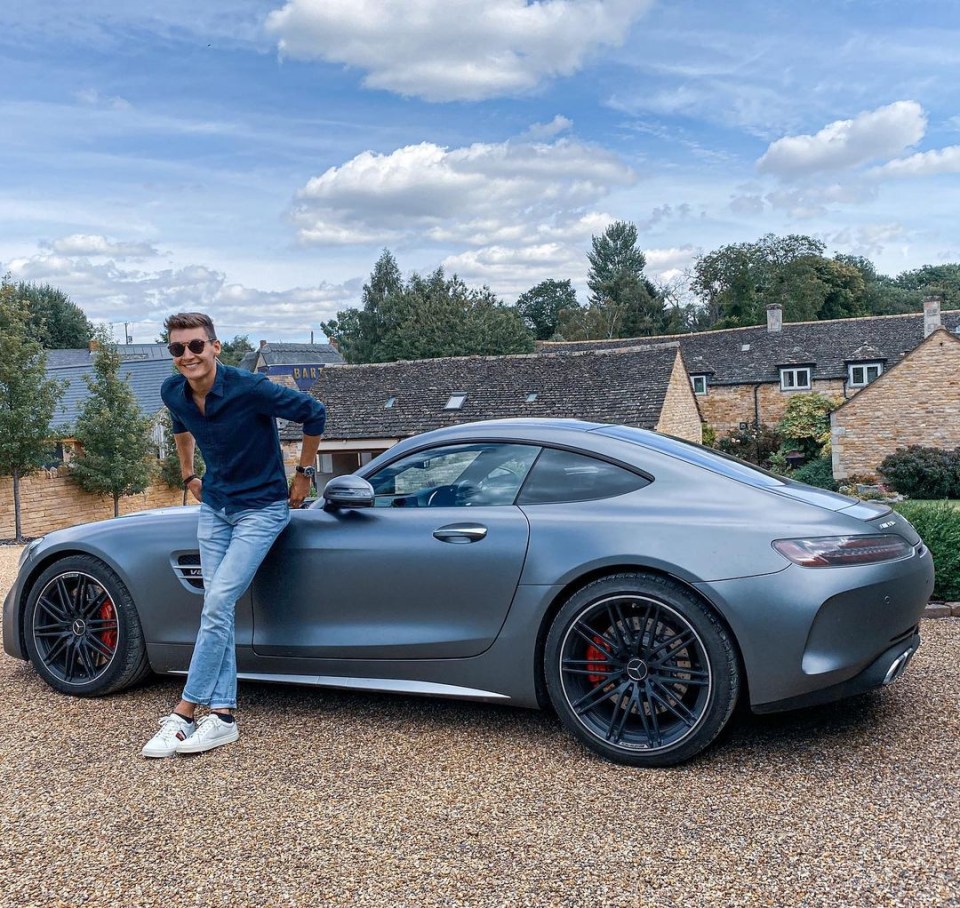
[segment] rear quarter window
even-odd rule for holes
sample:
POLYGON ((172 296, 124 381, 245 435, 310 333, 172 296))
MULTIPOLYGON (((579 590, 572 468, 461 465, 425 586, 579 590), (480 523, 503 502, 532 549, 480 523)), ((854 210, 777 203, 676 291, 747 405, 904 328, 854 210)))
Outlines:
POLYGON ((632 492, 649 484, 650 479, 614 464, 578 453, 554 449, 545 449, 538 458, 524 484, 517 500, 518 505, 568 502, 608 498, 632 492))

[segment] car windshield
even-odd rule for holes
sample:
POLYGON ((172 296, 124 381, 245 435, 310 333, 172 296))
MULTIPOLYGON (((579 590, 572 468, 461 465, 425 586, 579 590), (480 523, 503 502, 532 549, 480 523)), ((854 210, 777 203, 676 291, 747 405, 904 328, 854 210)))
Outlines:
POLYGON ((784 479, 757 466, 694 443, 677 438, 625 426, 611 426, 592 430, 594 433, 625 440, 685 461, 758 488, 780 488, 787 485, 784 479))

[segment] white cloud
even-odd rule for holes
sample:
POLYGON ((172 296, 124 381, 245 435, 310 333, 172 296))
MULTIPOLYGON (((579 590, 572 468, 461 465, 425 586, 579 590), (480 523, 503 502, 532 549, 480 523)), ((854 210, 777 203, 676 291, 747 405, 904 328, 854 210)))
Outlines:
POLYGON ((334 316, 338 310, 355 304, 360 290, 353 282, 342 284, 323 283, 314 287, 297 287, 279 291, 266 291, 227 282, 223 272, 198 264, 149 271, 120 268, 114 261, 93 264, 88 258, 43 253, 6 262, 3 266, 15 280, 52 284, 65 292, 94 322, 127 323, 129 332, 140 342, 148 341, 159 335, 164 317, 176 311, 204 311, 209 313, 223 336, 262 330, 266 339, 293 338, 304 341, 311 328, 319 332, 319 324, 334 316))
POLYGON ((524 138, 533 141, 544 141, 562 133, 571 130, 573 126, 573 122, 569 119, 561 115, 557 115, 548 123, 540 123, 534 124, 524 133, 524 138))
POLYGON ((757 170, 787 179, 823 172, 846 170, 873 161, 888 158, 899 154, 922 139, 926 129, 927 119, 919 102, 907 100, 897 102, 875 110, 862 113, 852 119, 834 121, 814 135, 788 136, 773 142, 757 163, 757 170))
POLYGON ((622 44, 635 21, 652 5, 652 0, 509 0, 411 0, 388 2, 381 0, 292 0, 266 17, 266 30, 278 38, 281 54, 300 59, 320 59, 366 70, 365 86, 436 101, 473 100, 529 92, 551 77, 570 75, 582 67, 588 54, 622 44))
POLYGON ((292 215, 302 242, 387 244, 427 234, 434 240, 481 246, 553 231, 566 234, 583 220, 596 221, 595 214, 586 210, 615 188, 633 185, 637 175, 610 151, 567 138, 549 144, 521 142, 481 144, 450 150, 428 143, 403 147, 389 154, 363 153, 309 181, 298 194, 292 215))
POLYGON ((960 173, 960 144, 937 150, 931 150, 888 162, 872 171, 875 175, 899 177, 926 176, 946 173, 960 173))
POLYGON ((49 248, 55 253, 67 256, 111 256, 117 258, 145 258, 159 255, 159 251, 148 243, 113 242, 104 235, 82 234, 73 234, 56 240, 49 244, 49 248))

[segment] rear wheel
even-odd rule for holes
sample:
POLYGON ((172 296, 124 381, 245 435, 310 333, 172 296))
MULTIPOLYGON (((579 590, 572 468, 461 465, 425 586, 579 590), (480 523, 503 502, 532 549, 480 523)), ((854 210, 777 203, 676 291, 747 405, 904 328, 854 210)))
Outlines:
POLYGON ((733 642, 724 626, 704 603, 681 585, 659 575, 621 574, 597 580, 574 594, 559 612, 548 633, 545 651, 545 673, 550 700, 565 726, 588 747, 610 760, 638 766, 667 766, 683 762, 704 750, 724 728, 736 704, 740 685, 739 664, 733 642))
POLYGON ((130 594, 115 572, 98 559, 88 555, 73 555, 62 559, 47 567, 35 580, 28 596, 24 628, 28 656, 36 670, 47 683, 61 692, 89 696, 108 694, 132 685, 150 674, 141 626, 130 594))

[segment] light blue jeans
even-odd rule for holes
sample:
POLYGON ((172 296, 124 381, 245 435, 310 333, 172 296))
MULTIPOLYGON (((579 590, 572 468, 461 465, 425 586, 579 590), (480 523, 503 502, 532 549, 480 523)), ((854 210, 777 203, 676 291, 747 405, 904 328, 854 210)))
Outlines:
POLYGON ((290 521, 289 504, 284 499, 261 509, 251 509, 229 514, 223 510, 217 511, 205 504, 199 505, 198 538, 204 589, 204 600, 199 631, 182 697, 186 701, 216 709, 234 709, 237 704, 237 670, 235 644, 235 608, 237 600, 249 586, 257 570, 277 537, 290 521))

